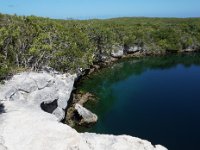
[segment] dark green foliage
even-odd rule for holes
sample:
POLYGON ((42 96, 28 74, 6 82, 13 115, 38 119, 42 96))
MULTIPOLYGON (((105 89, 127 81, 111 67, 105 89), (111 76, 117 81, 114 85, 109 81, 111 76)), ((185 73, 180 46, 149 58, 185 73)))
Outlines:
POLYGON ((0 78, 4 77, 7 73, 11 71, 11 68, 29 68, 36 70, 45 65, 50 66, 60 71, 74 70, 81 67, 86 68, 90 66, 95 61, 97 54, 101 54, 110 55, 112 46, 116 44, 126 46, 138 45, 151 51, 171 50, 176 51, 192 47, 199 49, 200 45, 200 18, 182 19, 178 19, 170 18, 166 19, 158 18, 121 18, 102 20, 59 20, 30 16, 26 17, 22 16, 13 16, 0 14, 0 78))

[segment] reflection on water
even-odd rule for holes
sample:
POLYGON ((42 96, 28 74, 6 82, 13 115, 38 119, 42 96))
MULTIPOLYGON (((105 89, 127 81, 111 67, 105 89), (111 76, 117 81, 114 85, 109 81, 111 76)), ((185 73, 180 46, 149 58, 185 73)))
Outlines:
POLYGON ((146 139, 150 141, 154 144, 161 144, 167 147, 171 150, 179 150, 198 149, 199 136, 200 132, 200 94, 199 90, 200 80, 200 54, 190 54, 182 55, 172 55, 159 57, 136 59, 126 59, 108 68, 105 68, 98 72, 92 75, 87 79, 83 81, 78 89, 90 92, 96 95, 98 101, 87 103, 86 107, 96 113, 99 117, 98 123, 91 128, 85 130, 89 132, 116 134, 126 134, 146 139))

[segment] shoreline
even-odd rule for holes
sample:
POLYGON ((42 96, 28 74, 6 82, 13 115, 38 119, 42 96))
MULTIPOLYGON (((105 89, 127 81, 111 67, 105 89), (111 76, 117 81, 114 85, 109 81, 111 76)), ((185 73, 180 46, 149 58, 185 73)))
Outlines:
POLYGON ((76 114, 75 105, 75 104, 80 103, 82 106, 89 101, 90 101, 90 99, 94 100, 95 98, 95 96, 88 92, 80 93, 81 92, 77 90, 78 87, 81 83, 81 81, 88 77, 90 75, 99 71, 101 71, 101 69, 111 66, 115 63, 116 63, 120 60, 130 59, 139 58, 149 57, 156 56, 156 57, 169 55, 176 54, 198 53, 200 52, 199 50, 189 50, 191 51, 185 50, 181 50, 174 53, 175 52, 161 51, 156 51, 156 54, 154 51, 140 52, 130 53, 117 58, 111 57, 111 59, 104 62, 100 61, 95 63, 88 69, 83 70, 83 73, 79 76, 78 76, 77 80, 75 80, 74 84, 74 88, 75 88, 72 92, 69 101, 69 106, 66 110, 66 115, 64 121, 63 119, 63 123, 65 123, 72 127, 76 126, 85 127, 89 127, 93 125, 95 123, 83 124, 81 125, 79 121, 79 117, 73 114, 76 114))
MULTIPOLYGON (((49 143, 54 142, 54 149, 61 150, 68 148, 75 149, 75 147, 81 148, 85 147, 84 149, 92 150, 105 147, 113 148, 113 144, 109 144, 112 140, 120 142, 114 143, 121 147, 117 147, 117 149, 123 149, 124 145, 128 149, 136 150, 139 148, 153 150, 162 150, 167 149, 159 145, 154 146, 148 141, 130 136, 124 135, 119 136, 90 133, 79 133, 68 125, 60 122, 62 119, 62 115, 67 113, 60 111, 66 109, 65 105, 71 107, 67 101, 73 93, 72 90, 74 86, 79 84, 76 82, 81 80, 88 74, 85 74, 80 77, 74 83, 75 76, 64 74, 60 74, 57 72, 50 73, 46 72, 42 73, 30 72, 24 72, 13 76, 10 80, 6 81, 4 85, 1 85, 0 100, 0 105, 3 109, 0 115, 0 120, 2 120, 0 127, 1 134, 0 137, 0 148, 11 150, 18 150, 22 149, 22 145, 28 150, 31 143, 34 141, 33 149, 39 146, 41 142, 49 143), (52 112, 45 112, 40 106, 44 105, 50 110, 52 105, 58 107, 52 112), (60 102, 54 105, 54 101, 58 99, 60 102), (63 93, 67 98, 63 99, 63 93), (55 139, 60 142, 56 142, 51 139, 55 139), (96 143, 100 140, 100 143, 96 143), (17 145, 16 143, 22 143, 17 145), (90 147, 92 144, 93 148, 90 147), (26 139, 22 141, 21 139, 26 139), (67 143, 66 141, 71 141, 67 143), (56 89, 55 91, 54 85, 56 89)), ((37 149, 45 150, 44 149, 48 150, 52 149, 51 143, 37 149)), ((82 105, 87 100, 82 100, 82 105)), ((112 61, 110 65, 117 61, 112 61)))

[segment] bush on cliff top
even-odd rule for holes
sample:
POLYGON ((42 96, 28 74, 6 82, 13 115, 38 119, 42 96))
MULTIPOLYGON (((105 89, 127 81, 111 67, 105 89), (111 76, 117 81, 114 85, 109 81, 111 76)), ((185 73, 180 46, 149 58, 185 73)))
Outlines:
POLYGON ((200 18, 181 19, 167 18, 168 19, 156 18, 121 18, 102 20, 59 20, 30 16, 26 17, 22 16, 13 16, 0 14, 0 78, 4 78, 6 74, 10 72, 11 68, 31 68, 35 70, 45 65, 50 66, 60 71, 74 70, 77 68, 88 68, 96 58, 95 56, 103 53, 109 55, 111 50, 112 45, 117 44, 124 46, 138 45, 146 48, 150 51, 163 50, 179 50, 191 47, 199 48, 200 44, 200 18))

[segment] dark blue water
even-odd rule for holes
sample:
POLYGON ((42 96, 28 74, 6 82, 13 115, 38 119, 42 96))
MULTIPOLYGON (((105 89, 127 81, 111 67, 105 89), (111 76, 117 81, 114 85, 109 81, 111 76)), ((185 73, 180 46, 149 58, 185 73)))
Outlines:
POLYGON ((89 79, 84 80, 80 87, 81 90, 90 92, 96 95, 97 99, 95 102, 90 102, 85 106, 87 107, 98 115, 99 119, 98 123, 86 131, 93 132, 114 134, 116 135, 125 134, 134 136, 149 140, 154 144, 161 144, 172 150, 198 150, 200 141, 200 54, 192 54, 190 55, 173 55, 160 57, 137 59, 138 60, 131 59, 122 61, 108 68, 106 68, 95 74, 91 75, 89 79))

